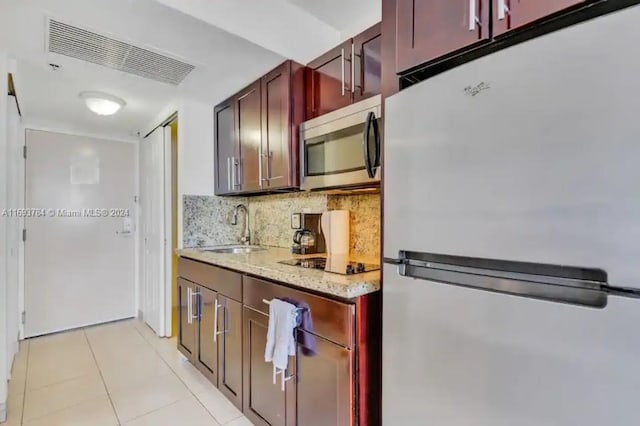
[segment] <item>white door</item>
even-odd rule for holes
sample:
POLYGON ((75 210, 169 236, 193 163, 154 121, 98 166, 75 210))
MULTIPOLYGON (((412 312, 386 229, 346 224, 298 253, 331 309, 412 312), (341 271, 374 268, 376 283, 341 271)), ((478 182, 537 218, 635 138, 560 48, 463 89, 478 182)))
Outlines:
POLYGON ((26 208, 43 209, 41 217, 30 217, 26 219, 27 240, 25 244, 25 307, 26 313, 25 336, 29 337, 133 316, 135 311, 135 288, 133 220, 135 145, 126 143, 39 131, 28 130, 26 136, 28 155, 26 167, 26 208))
POLYGON ((160 127, 146 138, 140 142, 140 156, 141 160, 140 175, 140 193, 142 229, 142 246, 141 307, 143 320, 160 336, 166 335, 166 286, 165 282, 167 275, 166 268, 167 264, 166 259, 167 242, 166 235, 166 182, 165 178, 166 170, 166 163, 167 129, 160 127))

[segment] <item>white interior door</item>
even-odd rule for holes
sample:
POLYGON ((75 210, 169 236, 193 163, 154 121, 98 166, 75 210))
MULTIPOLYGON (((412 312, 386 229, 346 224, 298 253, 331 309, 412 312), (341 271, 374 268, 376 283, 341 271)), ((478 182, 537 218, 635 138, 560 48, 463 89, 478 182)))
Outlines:
POLYGON ((29 337, 134 316, 135 300, 133 217, 135 148, 133 144, 39 131, 28 130, 26 136, 28 155, 26 167, 26 208, 43 209, 41 217, 28 217, 25 221, 27 240, 25 244, 25 336, 29 337))
POLYGON ((142 278, 141 307, 143 320, 160 336, 165 336, 166 276, 166 246, 167 248, 165 215, 166 203, 166 184, 165 180, 166 158, 166 129, 160 127, 141 142, 140 150, 141 160, 140 180, 141 184, 142 242, 142 278))

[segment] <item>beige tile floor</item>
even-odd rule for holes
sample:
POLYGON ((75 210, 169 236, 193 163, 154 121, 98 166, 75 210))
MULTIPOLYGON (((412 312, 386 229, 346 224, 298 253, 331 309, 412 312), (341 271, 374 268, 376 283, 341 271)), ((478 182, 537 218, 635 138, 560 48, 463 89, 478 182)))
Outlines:
POLYGON ((9 384, 8 422, 1 426, 113 426, 117 425, 136 426, 220 426, 250 426, 251 422, 177 352, 175 339, 160 339, 144 324, 137 320, 127 320, 23 341, 12 369, 12 379, 9 384))

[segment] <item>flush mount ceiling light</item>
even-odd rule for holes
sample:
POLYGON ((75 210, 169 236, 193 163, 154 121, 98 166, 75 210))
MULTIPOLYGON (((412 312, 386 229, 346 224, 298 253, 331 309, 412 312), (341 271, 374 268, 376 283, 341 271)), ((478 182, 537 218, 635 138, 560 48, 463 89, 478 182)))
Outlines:
POLYGON ((97 92, 83 92, 79 95, 84 101, 87 107, 96 114, 104 116, 113 115, 126 105, 125 101, 117 97, 105 93, 97 92))

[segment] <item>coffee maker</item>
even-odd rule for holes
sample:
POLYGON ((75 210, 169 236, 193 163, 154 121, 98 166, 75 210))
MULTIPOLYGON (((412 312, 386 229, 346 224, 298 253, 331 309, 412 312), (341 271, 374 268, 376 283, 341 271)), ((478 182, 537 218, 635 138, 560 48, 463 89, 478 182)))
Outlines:
POLYGON ((292 218, 292 229, 295 229, 291 251, 295 254, 314 254, 326 252, 326 246, 324 236, 321 227, 321 214, 309 213, 295 213, 292 218))

